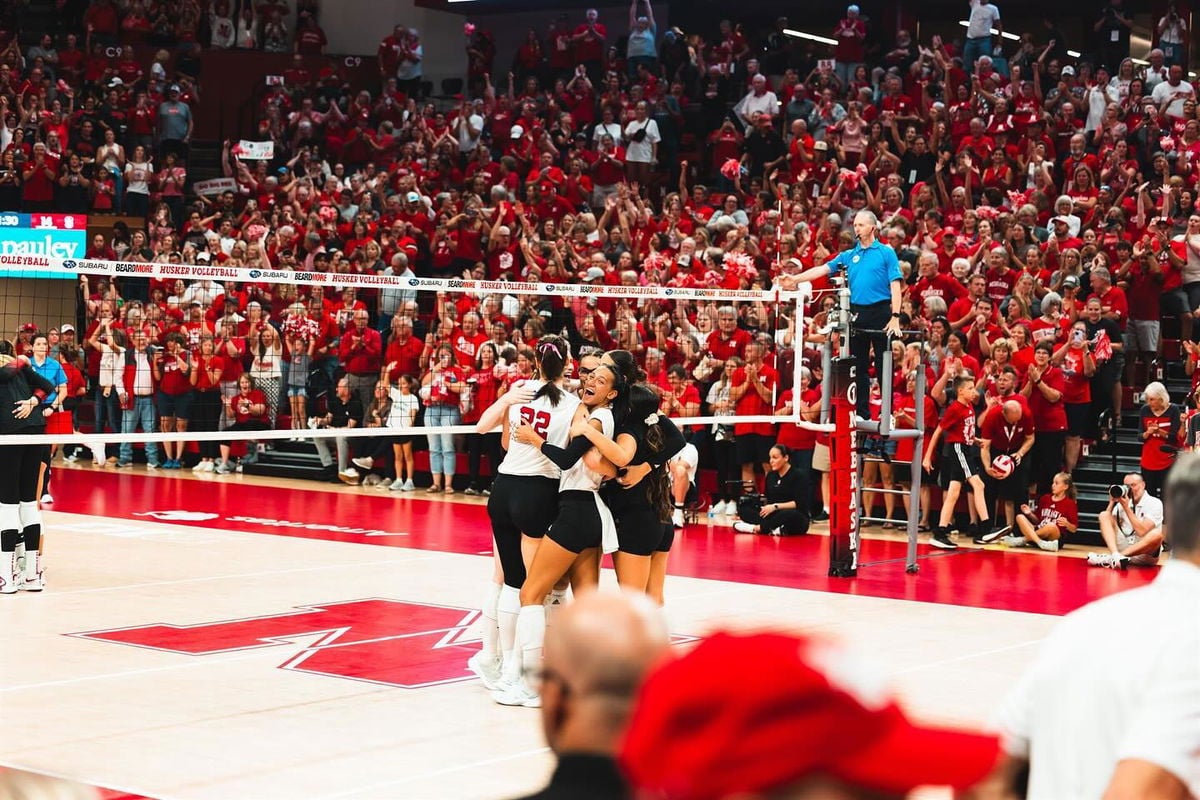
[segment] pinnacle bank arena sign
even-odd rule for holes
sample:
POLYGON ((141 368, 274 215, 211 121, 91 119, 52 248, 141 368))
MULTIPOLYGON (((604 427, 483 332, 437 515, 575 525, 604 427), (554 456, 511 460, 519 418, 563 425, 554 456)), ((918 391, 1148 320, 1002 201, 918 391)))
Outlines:
POLYGON ((38 270, 36 264, 44 258, 48 267, 50 259, 75 259, 84 257, 87 246, 87 215, 42 213, 26 214, 0 211, 0 278, 77 279, 72 275, 56 269, 38 270))

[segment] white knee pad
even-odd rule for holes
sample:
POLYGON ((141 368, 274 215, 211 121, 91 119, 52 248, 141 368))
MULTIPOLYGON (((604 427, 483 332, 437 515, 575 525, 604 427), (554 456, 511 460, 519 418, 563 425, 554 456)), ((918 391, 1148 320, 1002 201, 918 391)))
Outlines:
POLYGON ((20 508, 18 504, 0 504, 0 530, 18 530, 22 529, 20 508))
POLYGON ((36 501, 29 501, 19 503, 19 515, 20 527, 24 529, 34 525, 42 525, 42 515, 40 510, 36 501))

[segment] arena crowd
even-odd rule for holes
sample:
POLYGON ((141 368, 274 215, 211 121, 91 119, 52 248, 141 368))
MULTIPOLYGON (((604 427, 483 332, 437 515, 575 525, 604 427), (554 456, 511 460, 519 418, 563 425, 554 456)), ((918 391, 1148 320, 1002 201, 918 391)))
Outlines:
MULTIPOLYGON (((60 32, 22 51, 12 10, 0 35, 0 209, 131 215, 146 222, 92 240, 88 257, 342 273, 486 278, 501 281, 769 289, 853 246, 855 216, 872 211, 882 245, 894 249, 904 274, 903 328, 918 332, 894 343, 893 410, 899 428, 916 426, 915 375, 924 369, 929 390, 922 417, 931 437, 957 402, 971 409, 943 439, 978 444, 994 529, 970 528, 977 538, 1053 548, 1079 525, 1071 477, 1087 442, 1111 438, 1132 388, 1144 394, 1140 480, 1156 495, 1190 424, 1161 383, 1166 321, 1196 387, 1194 318, 1200 313, 1200 218, 1195 209, 1200 127, 1178 14, 1163 16, 1147 64, 1130 58, 1128 18, 1112 0, 1076 60, 1052 18, 1011 45, 991 32, 1003 25, 996 5, 975 4, 960 40, 884 34, 853 5, 832 31, 838 46, 824 49, 784 34, 788 21, 754 32, 729 19, 712 31, 665 30, 644 0, 632 1, 627 16, 559 16, 527 34, 511 64, 498 64, 493 35, 466 22, 464 94, 431 99, 419 31, 399 25, 378 44, 379 82, 357 85, 328 57, 318 4, 156 3, 67 3, 60 32), (291 67, 259 90, 256 125, 241 138, 273 143, 273 158, 255 161, 226 141, 221 166, 239 188, 217 196, 194 196, 188 171, 206 51, 220 47, 295 53, 291 67), (134 44, 161 47, 150 60, 137 58, 134 44)), ((46 353, 63 363, 69 383, 51 412, 93 402, 95 429, 206 431, 236 429, 469 424, 516 380, 531 376, 539 337, 566 333, 577 358, 590 348, 630 350, 659 389, 669 416, 817 413, 828 294, 819 291, 799 327, 785 304, 488 293, 440 295, 390 288, 341 289, 247 282, 80 278, 83 317, 47 330, 46 353)), ((775 470, 769 447, 781 442, 803 479, 803 505, 814 520, 828 513, 828 443, 793 424, 696 425, 686 436, 718 476, 709 501, 717 513, 735 514, 737 496, 775 470)), ((321 447, 325 478, 413 490, 413 439, 382 433, 379 439, 321 447)), ((495 435, 428 435, 433 491, 453 491, 459 450, 468 453, 469 493, 485 493, 500 450, 495 435)), ((869 442, 868 484, 892 488, 910 481, 911 442, 869 442)), ((236 470, 230 447, 201 442, 198 471, 236 470)), ((179 468, 187 448, 171 444, 145 452, 150 467, 179 468)), ((883 527, 899 524, 894 494, 883 494, 883 527)), ((35 353, 38 324, 18 331, 18 348, 35 353)), ((115 456, 94 451, 96 463, 132 464, 128 446, 115 456)), ((922 528, 936 527, 927 490, 921 508, 922 528)), ((872 408, 879 413, 882 377, 874 375, 872 408)), ((880 495, 867 492, 864 511, 871 518, 880 495)))

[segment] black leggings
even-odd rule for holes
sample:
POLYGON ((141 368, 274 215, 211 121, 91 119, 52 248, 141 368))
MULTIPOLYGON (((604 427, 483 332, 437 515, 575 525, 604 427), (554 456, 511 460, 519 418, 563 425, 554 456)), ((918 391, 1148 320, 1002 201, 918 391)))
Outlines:
MULTIPOLYGON (((193 390, 189 422, 189 430, 193 432, 217 432, 222 405, 220 390, 193 390)), ((200 440, 198 444, 201 458, 219 458, 219 442, 200 440)))
POLYGON ((33 502, 37 500, 37 485, 46 445, 9 445, 0 447, 0 504, 13 505, 23 502, 33 502))
POLYGON ((760 514, 754 514, 755 519, 748 518, 743 521, 759 525, 762 531, 767 532, 779 529, 785 535, 800 535, 808 533, 810 518, 807 511, 799 509, 785 509, 776 511, 764 516, 760 514))
POLYGON ((495 479, 497 469, 502 460, 504 453, 501 442, 501 433, 495 432, 484 434, 473 433, 466 436, 468 453, 469 473, 470 486, 477 488, 483 488, 480 478, 482 455, 487 455, 491 477, 489 483, 495 479))

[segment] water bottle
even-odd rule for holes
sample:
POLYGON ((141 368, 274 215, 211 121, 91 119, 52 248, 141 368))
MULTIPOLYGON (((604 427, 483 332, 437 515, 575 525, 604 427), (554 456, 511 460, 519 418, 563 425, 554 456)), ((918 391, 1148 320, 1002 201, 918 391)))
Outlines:
POLYGON ((710 522, 715 519, 715 503, 710 502, 707 512, 707 517, 710 522))

